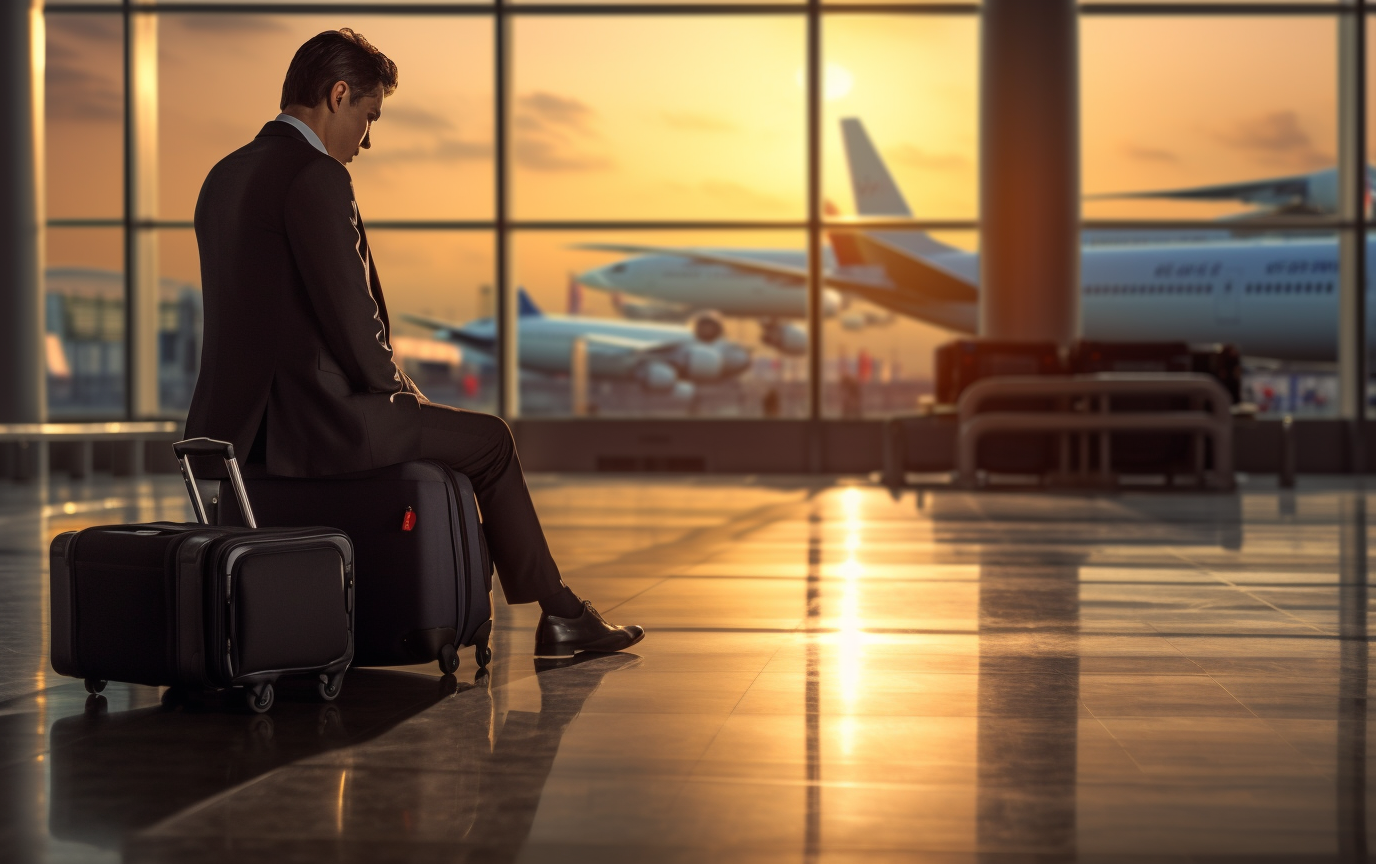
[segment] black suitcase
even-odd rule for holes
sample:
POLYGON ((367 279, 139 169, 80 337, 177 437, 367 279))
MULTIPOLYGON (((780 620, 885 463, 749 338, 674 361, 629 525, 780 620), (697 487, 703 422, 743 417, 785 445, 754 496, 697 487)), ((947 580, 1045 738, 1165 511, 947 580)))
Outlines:
MULTIPOLYGON (((478 666, 486 669, 490 656, 492 567, 471 482, 440 461, 422 460, 352 474, 318 478, 269 477, 262 466, 245 466, 245 479, 259 523, 277 526, 326 524, 346 532, 354 542, 357 602, 355 666, 392 666, 438 661, 441 671, 450 675, 459 668, 458 648, 473 645, 478 666)), ((239 508, 225 481, 221 481, 216 517, 219 524, 240 524, 239 508)))
POLYGON ((333 528, 256 529, 230 444, 197 438, 174 445, 200 524, 154 523, 92 527, 59 535, 51 544, 51 664, 58 674, 85 679, 88 692, 99 692, 108 680, 192 688, 246 687, 249 706, 260 713, 271 708, 274 682, 282 675, 305 674, 319 677, 318 692, 327 702, 337 696, 354 653, 353 620, 353 548, 348 536, 333 528), (210 526, 188 459, 192 456, 222 455, 246 514, 248 527, 210 526))

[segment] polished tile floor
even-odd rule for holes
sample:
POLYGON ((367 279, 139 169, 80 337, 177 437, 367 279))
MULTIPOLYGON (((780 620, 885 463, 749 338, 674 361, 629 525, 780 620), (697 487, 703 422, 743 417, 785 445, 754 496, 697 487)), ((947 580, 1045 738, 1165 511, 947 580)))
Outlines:
POLYGON ((872 485, 754 478, 645 479, 536 477, 531 484, 568 582, 615 620, 642 623, 651 633, 634 653, 538 670, 531 658, 534 609, 499 606, 493 674, 476 677, 468 651, 457 681, 429 667, 351 672, 339 702, 322 707, 309 693, 282 692, 270 717, 244 714, 237 703, 166 704, 157 688, 117 685, 89 700, 79 682, 56 677, 46 666, 46 541, 79 525, 187 516, 177 479, 0 489, 0 861, 962 862, 1351 861, 1368 859, 1368 496, 1351 486, 1309 486, 1286 496, 1260 484, 1225 496, 889 493, 872 485))

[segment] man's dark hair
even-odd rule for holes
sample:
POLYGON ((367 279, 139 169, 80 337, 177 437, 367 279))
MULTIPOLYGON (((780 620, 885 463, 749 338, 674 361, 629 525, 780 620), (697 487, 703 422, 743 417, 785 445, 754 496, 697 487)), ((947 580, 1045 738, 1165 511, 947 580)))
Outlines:
POLYGON ((293 57, 284 81, 280 107, 283 111, 292 104, 314 107, 327 98, 332 87, 339 81, 347 83, 351 91, 351 103, 381 88, 384 96, 391 96, 398 84, 397 66, 361 35, 348 28, 320 33, 303 44, 293 57))

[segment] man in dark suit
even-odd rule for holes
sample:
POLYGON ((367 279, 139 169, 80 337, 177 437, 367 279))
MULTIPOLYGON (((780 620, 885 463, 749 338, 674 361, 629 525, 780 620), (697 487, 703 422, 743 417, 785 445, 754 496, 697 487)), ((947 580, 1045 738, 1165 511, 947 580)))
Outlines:
POLYGON ((484 516, 489 545, 508 603, 540 602, 543 612, 536 639, 537 656, 569 656, 577 651, 620 651, 644 638, 641 627, 611 625, 563 584, 534 511, 509 428, 499 417, 431 404, 393 360, 387 307, 345 164, 370 146, 369 131, 398 82, 396 65, 358 34, 346 29, 318 34, 297 50, 285 78, 280 113, 252 142, 218 162, 203 184, 194 215, 204 294, 204 337, 201 370, 186 423, 186 434, 227 440, 278 476, 317 476, 365 470, 423 458, 440 459, 471 478, 484 516))

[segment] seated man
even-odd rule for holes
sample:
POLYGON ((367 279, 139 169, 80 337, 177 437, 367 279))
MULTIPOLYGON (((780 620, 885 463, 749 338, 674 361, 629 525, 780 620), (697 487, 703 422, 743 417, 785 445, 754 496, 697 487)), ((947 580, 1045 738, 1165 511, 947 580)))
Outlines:
POLYGON ((567 656, 582 650, 620 651, 644 636, 641 627, 611 625, 565 586, 544 538, 507 425, 498 417, 430 403, 393 361, 387 308, 345 164, 370 146, 369 131, 398 82, 396 65, 358 34, 346 29, 324 32, 306 42, 292 59, 283 87, 281 114, 265 125, 252 142, 219 161, 203 183, 194 216, 204 291, 204 340, 201 369, 186 425, 186 436, 226 439, 279 476, 317 476, 366 470, 418 459, 440 459, 471 479, 484 517, 489 546, 508 603, 539 602, 543 613, 536 637, 537 656, 567 656))

